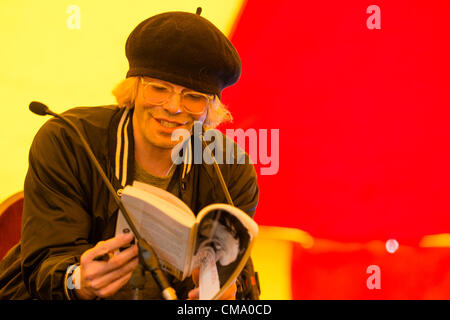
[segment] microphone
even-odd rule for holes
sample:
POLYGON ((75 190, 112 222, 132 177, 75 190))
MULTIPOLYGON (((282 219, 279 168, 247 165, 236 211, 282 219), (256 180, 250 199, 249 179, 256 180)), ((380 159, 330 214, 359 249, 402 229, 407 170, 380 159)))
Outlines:
MULTIPOLYGON (((221 171, 219 167, 215 157, 212 153, 204 138, 204 136, 203 132, 206 131, 204 126, 199 122, 195 122, 194 125, 202 126, 201 127, 201 131, 200 129, 197 135, 198 137, 201 141, 203 149, 207 149, 207 150, 211 157, 213 161, 213 167, 215 172, 218 177, 221 188, 229 205, 234 206, 234 204, 231 196, 227 187, 221 171)), ((196 132, 195 128, 194 130, 193 129, 194 133, 196 132)), ((203 155, 203 151, 202 149, 202 153, 203 155)))
MULTIPOLYGON (((40 102, 34 101, 29 104, 29 110, 38 115, 51 115, 61 120, 74 130, 80 139, 91 161, 94 165, 102 178, 106 186, 113 196, 115 201, 119 207, 126 221, 132 230, 138 242, 139 256, 139 260, 146 270, 151 272, 161 291, 165 300, 177 300, 176 292, 170 285, 160 267, 155 251, 144 239, 140 234, 132 221, 128 212, 123 205, 114 188, 104 172, 98 161, 92 151, 89 145, 77 127, 67 118, 50 110, 46 105, 40 102)), ((102 260, 102 258, 97 256, 98 260, 102 260)))
POLYGON ((34 101, 30 103, 29 107, 30 111, 38 115, 45 115, 50 114, 49 111, 50 111, 48 107, 44 104, 39 102, 34 101))

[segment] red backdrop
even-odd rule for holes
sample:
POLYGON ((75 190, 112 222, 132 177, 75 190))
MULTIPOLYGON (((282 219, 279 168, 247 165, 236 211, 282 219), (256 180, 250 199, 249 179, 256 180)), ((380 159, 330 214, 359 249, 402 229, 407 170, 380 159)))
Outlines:
POLYGON ((235 27, 232 40, 241 56, 244 71, 238 84, 224 91, 223 99, 235 116, 235 122, 222 128, 280 129, 279 151, 280 161, 278 174, 270 176, 259 175, 261 196, 256 218, 260 224, 296 227, 310 232, 313 236, 345 241, 363 241, 394 238, 401 243, 416 243, 425 234, 450 232, 449 204, 450 178, 449 106, 450 98, 450 46, 449 1, 336 1, 281 1, 248 1, 235 27), (370 15, 365 11, 370 4, 378 4, 381 14, 381 29, 369 30, 366 23, 370 15))

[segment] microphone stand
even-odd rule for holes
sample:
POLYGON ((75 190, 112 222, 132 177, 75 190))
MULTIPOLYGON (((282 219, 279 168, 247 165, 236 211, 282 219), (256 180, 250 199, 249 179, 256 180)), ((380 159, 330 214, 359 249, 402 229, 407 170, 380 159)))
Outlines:
POLYGON ((132 275, 130 279, 130 283, 134 290, 133 291, 133 300, 141 300, 143 299, 142 294, 145 284, 145 271, 140 263, 137 268, 134 269, 132 275))
POLYGON ((139 252, 139 262, 142 270, 150 271, 161 291, 163 298, 167 300, 176 300, 177 298, 175 290, 170 285, 161 269, 157 256, 154 250, 145 240, 140 234, 134 224, 128 212, 122 203, 114 188, 101 167, 87 142, 77 127, 68 119, 63 116, 52 111, 45 105, 39 102, 30 102, 29 109, 34 113, 40 115, 51 115, 61 120, 75 130, 88 154, 91 161, 94 165, 101 176, 110 192, 113 196, 115 201, 119 207, 127 223, 130 227, 136 239, 139 252))

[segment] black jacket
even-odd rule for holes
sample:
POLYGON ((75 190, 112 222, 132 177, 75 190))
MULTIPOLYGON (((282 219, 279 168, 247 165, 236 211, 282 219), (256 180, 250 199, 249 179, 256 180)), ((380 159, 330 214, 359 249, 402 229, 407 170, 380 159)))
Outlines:
MULTIPOLYGON (((28 294, 33 298, 44 299, 65 299, 64 288, 64 278, 67 267, 78 262, 82 253, 93 246, 99 241, 108 239, 114 236, 118 207, 87 155, 74 131, 58 119, 51 119, 39 130, 31 146, 29 158, 29 167, 25 181, 24 190, 25 195, 22 222, 22 236, 20 244, 11 250, 0 265, 0 298, 26 298, 28 294)), ((103 169, 117 191, 134 181, 134 144, 132 118, 133 109, 128 110, 114 106, 74 108, 64 113, 80 130, 87 140, 103 169)), ((200 164, 190 164, 186 161, 177 167, 167 190, 173 191, 196 213, 205 206, 212 203, 227 203, 212 165, 200 164)), ((245 164, 221 164, 220 168, 235 205, 253 217, 258 200, 257 176, 253 166, 249 163, 247 154, 239 152, 235 153, 246 158, 245 164)), ((193 285, 188 280, 181 283, 173 282, 179 297, 184 298, 193 285)), ((125 298, 123 291, 115 298, 125 298)), ((239 147, 234 143, 235 152, 239 147)), ((225 146, 227 137, 223 136, 225 146)), ((153 298, 161 298, 157 295, 153 298)))

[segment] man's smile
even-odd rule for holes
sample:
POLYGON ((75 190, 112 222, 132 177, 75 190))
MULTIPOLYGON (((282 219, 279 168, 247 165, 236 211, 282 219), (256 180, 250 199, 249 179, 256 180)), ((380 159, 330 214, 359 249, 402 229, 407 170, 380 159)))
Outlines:
POLYGON ((183 128, 186 128, 186 126, 189 122, 190 121, 186 121, 184 122, 179 120, 175 121, 173 119, 169 120, 168 118, 164 117, 154 116, 150 114, 150 123, 154 123, 154 125, 156 125, 157 130, 161 133, 172 134, 175 130, 183 128))
POLYGON ((153 117, 156 121, 160 123, 162 126, 170 128, 173 128, 187 124, 187 121, 185 122, 171 120, 165 119, 167 118, 153 117))

